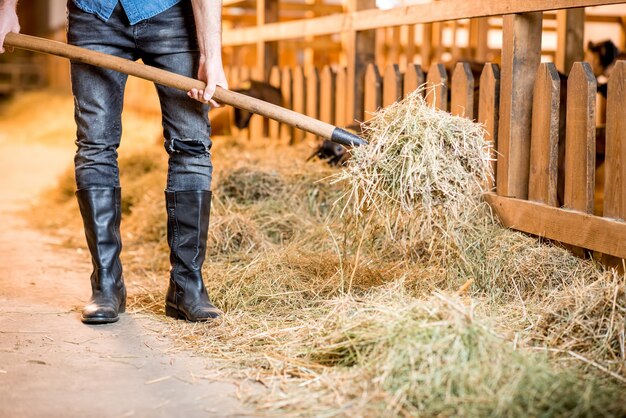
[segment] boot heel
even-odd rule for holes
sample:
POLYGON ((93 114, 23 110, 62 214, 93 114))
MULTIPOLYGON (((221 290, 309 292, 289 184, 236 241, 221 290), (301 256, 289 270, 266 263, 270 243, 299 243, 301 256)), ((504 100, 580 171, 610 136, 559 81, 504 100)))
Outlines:
POLYGON ((120 305, 118 311, 120 313, 124 313, 126 308, 126 301, 124 300, 120 305))
POLYGON ((180 312, 180 311, 175 308, 171 307, 167 304, 165 307, 165 312, 166 316, 171 317, 175 319, 185 319, 185 318, 180 312))

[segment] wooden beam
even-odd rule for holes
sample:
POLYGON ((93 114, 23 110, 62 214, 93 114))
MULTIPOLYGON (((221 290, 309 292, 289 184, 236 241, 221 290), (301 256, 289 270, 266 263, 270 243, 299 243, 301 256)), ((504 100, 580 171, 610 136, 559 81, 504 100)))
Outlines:
POLYGON ((222 0, 222 7, 226 7, 239 6, 245 3, 247 3, 247 0, 222 0))
MULTIPOLYGON (((368 64, 375 64, 376 30, 353 30, 348 34, 347 51, 347 116, 351 122, 355 120, 364 121, 364 84, 365 74, 368 64)), ((375 0, 348 0, 348 10, 354 13, 358 10, 369 9, 375 9, 376 5, 375 0)))
MULTIPOLYGON (((259 39, 257 42, 257 71, 263 80, 267 80, 272 67, 278 65, 278 42, 259 39)), ((278 0, 257 0, 256 4, 257 12, 257 25, 261 26, 268 23, 278 22, 279 16, 278 0)))
POLYGON ((623 4, 625 0, 526 0, 522 2, 517 2, 497 0, 475 0, 463 2, 455 2, 454 7, 450 7, 450 2, 446 1, 429 3, 427 7, 423 4, 399 7, 388 10, 382 10, 375 8, 371 10, 351 10, 345 14, 337 14, 311 19, 280 23, 269 24, 262 27, 243 28, 224 31, 223 38, 223 46, 253 44, 259 40, 272 41, 345 32, 366 30, 385 27, 456 20, 462 19, 525 13, 603 5, 618 4, 623 4))
POLYGON ((581 61, 584 59, 584 39, 585 11, 584 7, 579 9, 561 10, 557 12, 557 45, 555 61, 558 71, 564 74, 569 74, 574 62, 581 61))
MULTIPOLYGON (((256 9, 256 1, 240 0, 223 0, 223 9, 235 8, 243 11, 254 10, 256 9)), ((279 7, 282 12, 306 12, 311 11, 312 8, 310 4, 304 3, 290 3, 279 1, 279 7)), ((337 13, 343 13, 344 9, 342 5, 334 4, 322 4, 314 6, 317 14, 321 15, 337 13)))
POLYGON ((488 193, 484 197, 494 210, 504 226, 542 237, 585 248, 621 258, 626 258, 626 222, 617 221, 570 210, 557 208, 534 202, 503 197, 488 193))
POLYGON ((540 62, 542 30, 542 19, 541 12, 521 15, 508 15, 504 17, 502 56, 499 132, 498 138, 497 193, 502 196, 514 197, 525 199, 528 194, 528 183, 531 129, 533 91, 536 74, 540 62))

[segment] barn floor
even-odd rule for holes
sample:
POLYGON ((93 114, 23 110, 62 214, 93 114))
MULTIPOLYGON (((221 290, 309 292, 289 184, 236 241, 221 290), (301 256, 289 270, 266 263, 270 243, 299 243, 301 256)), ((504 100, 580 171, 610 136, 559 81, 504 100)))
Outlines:
POLYGON ((157 416, 244 416, 244 411, 236 396, 237 384, 225 382, 216 375, 215 366, 211 359, 173 350, 172 341, 163 334, 163 325, 141 314, 123 315, 119 323, 105 326, 87 326, 80 323, 79 312, 89 295, 88 277, 91 267, 87 256, 61 246, 58 240, 33 229, 17 213, 28 207, 44 188, 51 186, 60 173, 72 162, 73 145, 24 144, 0 133, 0 167, 4 168, 0 181, 0 283, 0 405, 0 417, 56 416, 73 417, 90 415, 104 417, 157 416))

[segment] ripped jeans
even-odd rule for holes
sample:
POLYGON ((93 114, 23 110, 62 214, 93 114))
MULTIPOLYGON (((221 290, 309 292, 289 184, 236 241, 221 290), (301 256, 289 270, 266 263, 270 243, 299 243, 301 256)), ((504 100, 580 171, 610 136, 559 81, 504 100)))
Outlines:
MULTIPOLYGON (((105 22, 94 15, 81 10, 68 0, 68 43, 131 60, 140 59, 146 64, 187 76, 196 77, 199 64, 199 53, 191 1, 184 0, 164 12, 131 26, 119 2, 109 21, 105 22)), ((75 176, 78 189, 102 187, 120 187, 117 159, 122 130, 121 115, 127 75, 113 71, 72 61, 71 66, 72 91, 74 95, 77 132, 75 163, 75 176)), ((162 112, 162 120, 165 148, 169 156, 166 190, 171 191, 210 190, 212 174, 210 128, 208 117, 208 106, 189 98, 184 92, 172 88, 156 85, 162 112)))

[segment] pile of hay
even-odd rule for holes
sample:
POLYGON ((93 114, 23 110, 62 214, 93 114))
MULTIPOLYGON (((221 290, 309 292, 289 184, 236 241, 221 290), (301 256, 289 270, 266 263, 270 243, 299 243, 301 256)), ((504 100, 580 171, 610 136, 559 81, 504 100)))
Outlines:
MULTIPOLYGON (((162 299, 167 280, 167 257, 162 189, 163 166, 142 170, 143 162, 133 161, 134 175, 122 179, 127 208, 123 223, 124 255, 132 311, 148 312, 163 320, 164 334, 173 335, 180 349, 191 349, 222 360, 228 376, 238 375, 267 386, 268 390, 251 389, 249 400, 266 413, 323 416, 517 416, 626 415, 622 394, 626 386, 624 331, 626 320, 626 281, 622 276, 575 257, 563 249, 501 227, 481 199, 482 187, 490 179, 489 151, 482 139, 482 128, 470 122, 429 108, 418 93, 374 115, 367 132, 371 145, 354 151, 350 165, 338 171, 319 164, 304 164, 310 150, 306 146, 282 148, 261 143, 214 143, 215 176, 210 246, 204 272, 211 297, 226 314, 222 320, 206 324, 189 324, 162 316, 162 299)), ((135 160, 149 157, 144 153, 129 157, 135 160)), ((61 206, 50 202, 49 214, 61 206)))

